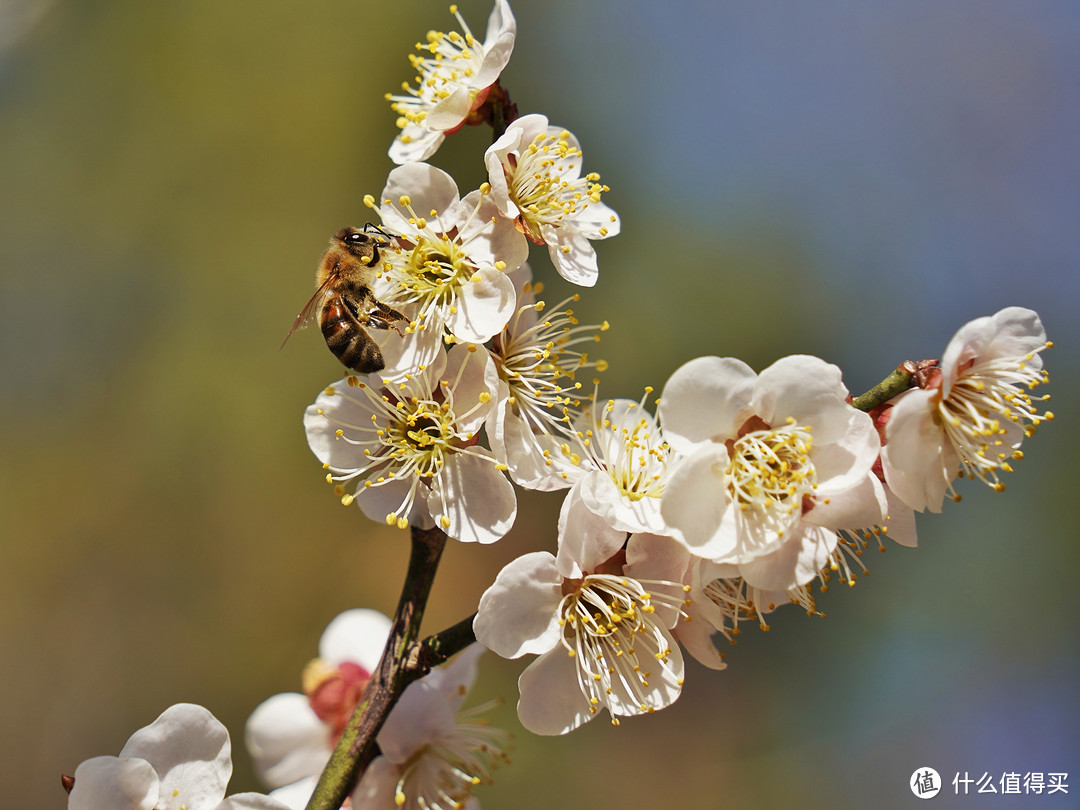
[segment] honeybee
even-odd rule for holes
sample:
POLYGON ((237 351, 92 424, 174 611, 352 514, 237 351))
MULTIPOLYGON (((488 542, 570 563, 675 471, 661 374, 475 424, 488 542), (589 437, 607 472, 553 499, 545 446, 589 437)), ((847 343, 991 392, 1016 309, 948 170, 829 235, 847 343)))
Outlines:
POLYGON ((380 349, 365 328, 398 329, 395 323, 408 321, 407 317, 376 299, 371 289, 376 269, 383 260, 382 251, 392 247, 391 235, 369 222, 363 229, 349 227, 339 230, 332 238, 318 265, 316 278, 317 290, 298 315, 283 344, 296 331, 308 325, 317 318, 328 347, 345 367, 364 374, 382 370, 385 364, 380 349))

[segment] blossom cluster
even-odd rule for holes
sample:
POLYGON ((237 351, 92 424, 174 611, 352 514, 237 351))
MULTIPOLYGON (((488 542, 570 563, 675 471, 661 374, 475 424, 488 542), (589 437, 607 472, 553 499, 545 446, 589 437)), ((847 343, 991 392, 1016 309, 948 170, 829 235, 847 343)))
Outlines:
MULTIPOLYGON (((452 7, 462 32, 430 33, 411 60, 417 79, 388 97, 401 130, 388 152, 395 163, 379 196, 362 198, 376 217, 369 296, 408 325, 395 330, 355 305, 350 315, 372 327, 383 367, 367 375, 351 371, 322 389, 303 415, 307 440, 339 502, 390 526, 438 531, 461 543, 491 544, 506 536, 516 521, 518 488, 562 493, 552 550, 534 550, 507 564, 480 598, 471 629, 477 642, 403 691, 376 737, 380 752, 349 796, 352 808, 477 808, 473 792, 506 757, 508 735, 481 718, 491 704, 461 710, 484 649, 509 659, 536 656, 519 677, 518 719, 534 734, 565 734, 606 711, 612 722, 668 707, 681 695, 687 654, 714 671, 726 668, 717 643, 789 602, 815 614, 815 596, 834 578, 852 585, 869 543, 916 545, 915 512, 940 512, 960 473, 1000 491, 1024 440, 1052 416, 1034 390, 1048 381, 1040 354, 1051 345, 1035 312, 1014 306, 961 327, 937 360, 903 366, 904 386, 872 402, 854 401, 838 367, 808 354, 783 357, 759 372, 734 357, 700 356, 676 368, 653 403, 652 387, 639 399, 601 398, 599 374, 607 367, 592 351, 609 324, 582 325, 575 313, 576 293, 549 307, 528 263, 530 242, 545 246, 555 272, 571 284, 590 288, 599 278, 594 242, 619 234, 620 218, 602 199, 609 189, 584 168, 582 146, 573 134, 539 114, 519 115, 498 80, 512 53, 517 24, 506 0, 496 0, 482 43, 452 7), (463 195, 452 175, 427 162, 456 130, 491 123, 495 137, 482 158, 488 180, 463 195)), ((134 736, 118 757, 89 760, 77 769, 68 807, 303 808, 375 673, 391 630, 389 618, 357 608, 331 621, 301 679, 303 691, 269 697, 249 717, 245 738, 259 775, 273 793, 223 797, 231 769, 228 735, 204 708, 180 704, 134 736)))
POLYGON ((866 413, 854 407, 838 367, 810 355, 781 358, 759 374, 735 358, 701 357, 684 364, 667 380, 654 416, 643 401, 613 400, 583 408, 561 445, 564 463, 551 472, 568 487, 559 521, 557 554, 536 551, 507 565, 481 599, 474 625, 477 640, 501 656, 539 655, 520 677, 519 717, 526 728, 541 734, 566 733, 606 709, 613 721, 665 707, 678 697, 684 676, 681 649, 714 670, 725 666, 714 639, 734 636, 742 619, 755 618, 767 628, 765 616, 781 604, 794 603, 814 614, 813 582, 825 588, 833 575, 852 585, 863 548, 886 537, 909 547, 916 544, 914 512, 939 510, 958 470, 999 490, 1024 437, 1054 414, 1040 411, 1031 390, 1047 380, 1039 355, 1049 345, 1037 314, 1013 307, 962 327, 919 385, 866 413))
POLYGON ((1046 418, 1029 390, 1045 381, 1039 354, 1048 344, 1036 313, 1013 307, 963 327, 936 363, 920 365, 916 387, 867 411, 855 407, 838 366, 805 354, 781 358, 759 373, 734 357, 700 357, 683 364, 667 381, 657 402, 600 398, 598 374, 606 365, 587 351, 608 326, 579 324, 569 298, 549 309, 526 261, 528 241, 546 245, 554 270, 567 281, 589 287, 599 276, 593 241, 618 234, 619 218, 601 198, 609 189, 584 168, 579 139, 535 113, 519 117, 497 79, 512 50, 517 27, 507 3, 498 0, 482 44, 461 20, 462 34, 430 34, 413 59, 417 85, 390 99, 402 130, 389 152, 396 163, 380 196, 364 198, 392 239, 376 276, 375 295, 410 319, 403 335, 389 330, 377 336, 387 367, 371 375, 349 375, 327 387, 304 414, 308 441, 343 504, 357 504, 367 517, 401 527, 439 528, 458 542, 493 543, 510 531, 516 516, 516 487, 564 493, 553 551, 537 550, 508 564, 481 598, 473 625, 477 641, 503 657, 537 656, 520 678, 519 719, 539 734, 565 734, 606 709, 613 721, 671 705, 682 689, 684 651, 714 670, 725 667, 714 637, 732 637, 747 618, 766 626, 766 614, 791 602, 814 614, 813 583, 853 582, 868 543, 916 545, 915 511, 939 511, 958 469, 999 489, 1023 438, 1046 418), (464 125, 503 121, 483 159, 488 182, 462 196, 451 175, 427 163, 444 139, 464 125))

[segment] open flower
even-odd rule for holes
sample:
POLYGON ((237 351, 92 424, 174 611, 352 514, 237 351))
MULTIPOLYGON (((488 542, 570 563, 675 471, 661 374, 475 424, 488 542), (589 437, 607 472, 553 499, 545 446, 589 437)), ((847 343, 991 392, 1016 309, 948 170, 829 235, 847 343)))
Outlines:
POLYGON ((1029 390, 1049 381, 1039 353, 1050 346, 1038 315, 1029 309, 1009 307, 991 316, 974 319, 959 330, 949 343, 938 367, 925 389, 911 390, 897 398, 886 427, 886 443, 881 452, 885 479, 895 494, 916 511, 940 512, 945 495, 959 499, 951 483, 958 470, 1000 491, 1005 488, 999 474, 1013 470, 1009 461, 1022 457, 1020 446, 1024 437, 1033 434, 1037 425, 1053 418, 1052 412, 1038 413, 1038 404, 1049 397, 1032 397, 1029 390))
POLYGON ((566 130, 551 126, 544 115, 532 114, 517 119, 508 126, 504 134, 489 147, 485 156, 492 193, 500 212, 517 223, 518 228, 537 244, 546 244, 552 261, 560 275, 575 284, 591 286, 597 282, 597 257, 590 242, 619 234, 620 222, 616 213, 600 199, 607 190, 596 173, 582 175, 582 153, 576 138, 566 130))
MULTIPOLYGON (((246 726, 245 741, 259 777, 271 788, 281 788, 321 772, 379 662, 391 628, 391 621, 377 610, 353 609, 338 615, 323 632, 318 645, 319 656, 305 667, 302 680, 304 693, 282 693, 269 698, 258 706, 249 718, 246 726)), ((282 796, 276 796, 291 804, 287 793, 282 796)))
POLYGON ((445 137, 461 127, 470 113, 485 101, 490 86, 495 83, 510 58, 516 35, 516 22, 507 0, 497 0, 489 17, 484 43, 477 41, 454 5, 451 10, 464 33, 428 31, 425 44, 416 43, 417 54, 410 54, 410 61, 416 72, 415 87, 403 82, 401 94, 387 96, 393 110, 399 115, 398 124, 401 131, 389 149, 389 156, 396 163, 424 160, 436 152, 445 137))
POLYGON ((813 356, 791 356, 778 361, 758 375, 738 359, 707 357, 690 361, 675 372, 666 385, 659 408, 667 439, 684 457, 671 473, 662 498, 661 514, 694 554, 721 563, 739 564, 741 574, 758 589, 781 591, 807 583, 828 560, 837 543, 836 530, 866 526, 867 516, 883 521, 884 505, 874 487, 866 487, 880 445, 870 417, 848 405, 839 369, 813 356))
POLYGON ((229 735, 224 726, 205 708, 191 704, 177 704, 166 710, 151 724, 134 733, 117 757, 96 757, 85 761, 77 767, 68 801, 68 810, 257 810, 287 810, 286 806, 269 797, 254 793, 243 793, 224 798, 232 767, 229 735))
POLYGON ((505 750, 510 736, 505 731, 488 725, 482 716, 495 702, 461 711, 460 707, 476 676, 478 658, 486 650, 474 643, 447 665, 433 670, 423 678, 407 687, 377 736, 380 753, 365 771, 352 795, 352 805, 355 810, 392 810, 396 807, 411 810, 433 810, 468 807, 479 810, 479 804, 471 793, 478 784, 490 783, 492 770, 506 760, 505 750))
POLYGON ((671 471, 670 462, 673 455, 655 416, 646 409, 645 400, 654 390, 647 386, 642 400, 614 399, 601 404, 594 398, 590 405, 575 421, 575 433, 559 450, 572 467, 562 467, 574 484, 569 497, 579 498, 587 508, 604 519, 612 528, 626 532, 644 532, 661 535, 670 533, 661 513, 661 498, 671 471))
POLYGON ((430 360, 448 332, 456 341, 482 343, 500 333, 515 312, 515 289, 506 273, 519 267, 528 257, 528 243, 509 221, 501 217, 490 195, 479 189, 459 198, 456 182, 446 172, 424 163, 411 163, 395 168, 389 175, 379 204, 369 196, 364 202, 377 211, 385 228, 396 235, 397 250, 384 250, 382 272, 375 286, 378 299, 400 310, 412 320, 405 341, 376 335, 384 341, 385 377, 398 378, 430 360))
POLYGON ((488 354, 471 346, 457 345, 446 355, 440 352, 432 366, 423 367, 400 383, 350 376, 326 388, 305 412, 304 424, 311 449, 328 470, 327 478, 346 506, 355 501, 368 517, 405 529, 411 524, 425 529, 437 525, 451 537, 464 542, 493 543, 504 535, 516 517, 516 495, 492 451, 477 445, 477 434, 487 417, 496 388, 496 374, 488 354), (354 483, 353 492, 346 492, 346 483, 354 483))
POLYGON ((683 660, 671 629, 679 618, 683 597, 682 577, 685 571, 685 553, 652 556, 651 564, 638 566, 632 578, 622 568, 633 550, 621 551, 625 533, 615 530, 576 499, 567 498, 560 519, 559 558, 547 552, 529 553, 506 565, 482 597, 473 626, 478 641, 502 657, 516 658, 529 653, 540 656, 520 675, 518 713, 521 724, 536 734, 564 734, 592 719, 600 709, 606 709, 617 726, 620 717, 648 713, 672 704, 680 694, 683 678, 683 660))
POLYGON ((582 408, 580 372, 588 370, 603 371, 607 363, 591 359, 586 349, 588 344, 596 343, 609 325, 581 325, 569 305, 577 296, 565 300, 548 312, 544 302, 535 300, 543 285, 533 283, 530 267, 526 264, 509 274, 517 292, 517 311, 489 348, 499 376, 499 395, 488 424, 493 451, 508 465, 511 478, 521 486, 544 491, 569 487, 579 476, 571 461, 560 449, 572 435, 572 427, 582 408))

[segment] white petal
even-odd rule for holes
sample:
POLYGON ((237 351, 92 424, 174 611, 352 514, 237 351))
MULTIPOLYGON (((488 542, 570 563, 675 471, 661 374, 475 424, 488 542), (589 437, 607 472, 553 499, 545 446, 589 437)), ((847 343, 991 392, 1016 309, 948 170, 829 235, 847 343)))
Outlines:
POLYGON ((271 697, 259 705, 248 718, 245 729, 245 741, 255 769, 263 783, 273 788, 289 784, 299 779, 319 773, 325 765, 331 750, 328 729, 314 713, 306 696, 298 693, 282 693, 271 697))
POLYGON ((246 792, 232 795, 219 804, 216 810, 291 810, 290 805, 286 804, 275 798, 252 792, 246 792))
POLYGON ((619 234, 621 226, 618 214, 606 204, 602 202, 590 202, 587 207, 574 217, 571 226, 588 239, 597 240, 609 238, 619 234))
MULTIPOLYGON (((676 638, 685 650, 702 665, 714 670, 721 670, 727 667, 713 639, 719 636, 713 624, 706 620, 698 608, 704 605, 696 602, 684 608, 689 615, 689 619, 678 624, 673 631, 676 638)), ((708 604, 712 604, 710 600, 704 599, 708 604)))
POLYGON ((832 408, 824 407, 818 416, 820 421, 805 423, 812 428, 813 448, 810 455, 816 471, 818 485, 815 494, 819 497, 827 497, 844 491, 856 485, 866 476, 877 459, 881 448, 879 436, 869 415, 846 404, 838 403, 832 408), (830 436, 828 441, 821 437, 830 436))
POLYGON ((439 375, 440 387, 444 401, 451 404, 455 415, 455 425, 462 433, 474 434, 479 431, 492 409, 494 399, 498 394, 498 372, 488 352, 472 346, 457 344, 447 353, 445 370, 439 375))
POLYGON ((688 452, 698 443, 705 441, 723 442, 736 436, 739 429, 750 414, 748 408, 757 375, 748 365, 734 358, 701 357, 690 361, 676 370, 665 384, 658 409, 666 440, 677 452, 688 452))
POLYGON ((471 644, 445 664, 432 670, 429 674, 425 676, 425 680, 440 691, 446 702, 456 713, 477 676, 479 658, 488 651, 481 644, 471 644))
POLYGON ((384 204, 379 208, 383 224, 390 232, 407 234, 416 228, 408 223, 409 214, 398 210, 399 198, 405 196, 410 198, 413 210, 420 216, 427 216, 432 209, 442 213, 452 208, 459 200, 459 193, 456 183, 448 173, 429 164, 414 162, 399 166, 390 172, 379 202, 390 200, 390 205, 384 204))
POLYGON ((496 467, 494 457, 485 449, 475 449, 471 452, 458 452, 450 455, 436 477, 428 501, 428 509, 434 519, 446 532, 449 537, 464 542, 493 543, 503 537, 513 525, 517 511, 516 494, 512 485, 496 467), (443 526, 442 517, 447 519, 443 526))
POLYGON ((598 264, 594 248, 588 238, 583 234, 567 228, 555 228, 544 224, 541 228, 541 235, 548 246, 549 256, 558 273, 569 282, 582 286, 590 287, 595 285, 598 277, 598 264))
POLYGON ((388 380, 393 383, 402 383, 408 376, 416 374, 417 369, 435 365, 442 353, 442 329, 429 328, 406 333, 403 337, 391 330, 371 330, 370 334, 382 351, 385 367, 375 375, 380 380, 388 380))
POLYGON ((626 532, 647 532, 657 534, 667 533, 668 528, 661 515, 660 509, 661 503, 659 497, 644 497, 638 500, 632 500, 625 496, 617 486, 609 473, 603 469, 585 474, 575 486, 579 489, 583 501, 589 510, 602 517, 613 528, 626 532))
POLYGON ((483 343, 497 334, 506 326, 516 309, 516 296, 512 283, 503 272, 491 267, 476 272, 471 281, 463 285, 457 301, 456 311, 449 314, 445 323, 451 332, 463 342, 483 343))
POLYGON ((916 521, 913 510, 901 501, 889 487, 885 486, 888 508, 887 518, 882 527, 890 538, 902 545, 909 547, 917 547, 916 521))
MULTIPOLYGON (((390 480, 385 483, 368 487, 361 486, 356 491, 355 502, 368 519, 381 523, 385 522, 386 516, 395 512, 401 506, 413 485, 412 481, 390 480)), ((434 523, 427 506, 428 488, 426 484, 416 484, 417 493, 407 518, 410 525, 423 529, 433 528, 434 523)))
POLYGON ((793 532, 779 549, 739 566, 742 575, 748 584, 760 589, 770 591, 785 591, 810 582, 826 564, 837 543, 837 535, 832 531, 804 523, 793 532))
POLYGON ((535 734, 546 735, 559 735, 567 733, 589 721, 595 716, 589 712, 589 703, 577 684, 577 664, 560 644, 533 662, 520 676, 518 683, 520 697, 517 708, 519 719, 524 727, 535 734))
POLYGON ((272 791, 270 797, 282 803, 291 810, 304 810, 309 802, 318 781, 318 776, 313 776, 272 791))
POLYGON ((793 418, 797 424, 813 426, 815 445, 823 445, 836 441, 844 434, 847 424, 846 418, 839 418, 854 410, 845 401, 849 390, 843 385, 840 368, 814 356, 796 355, 781 358, 759 374, 750 408, 767 423, 774 427, 782 425, 786 419, 793 418))
POLYGON ((518 216, 519 210, 515 203, 510 198, 509 189, 502 163, 505 146, 516 147, 516 139, 521 133, 513 132, 508 129, 501 138, 492 145, 485 154, 485 161, 488 171, 489 183, 492 187, 491 196, 502 216, 512 220, 518 216))
POLYGON ((350 471, 365 467, 368 461, 360 447, 336 435, 336 430, 341 427, 349 438, 356 438, 371 430, 371 418, 373 411, 364 396, 350 387, 346 377, 328 386, 305 411, 303 422, 309 446, 319 461, 336 471, 350 471))
POLYGON ((74 773, 75 784, 68 798, 67 810, 154 810, 159 793, 159 779, 153 767, 149 762, 139 758, 121 758, 104 756, 88 759, 79 765, 74 773))
POLYGON ((477 87, 486 87, 495 81, 510 59, 516 35, 516 21, 507 0, 496 0, 494 8, 489 16, 484 44, 484 59, 475 79, 477 87))
MULTIPOLYGON (((680 647, 668 631, 665 635, 668 641, 669 653, 665 666, 655 665, 649 678, 648 685, 640 697, 629 692, 620 679, 612 682, 612 692, 610 696, 612 713, 621 716, 635 716, 664 708, 675 702, 681 693, 684 670, 684 663, 680 647)), ((650 646, 651 636, 640 636, 636 644, 639 653, 647 658, 649 653, 656 654, 656 650, 650 646)))
POLYGON ((397 807, 395 800, 396 785, 402 774, 401 768, 383 756, 377 756, 365 770, 352 794, 352 807, 356 810, 392 810, 397 807))
POLYGON ((438 687, 423 678, 409 685, 391 711, 383 727, 377 735, 377 741, 382 752, 390 762, 404 766, 419 750, 436 741, 454 726, 454 711, 438 687))
MULTIPOLYGON (((395 164, 403 164, 425 160, 435 153, 445 138, 444 132, 438 131, 431 131, 416 125, 408 124, 392 143, 388 151, 388 155, 395 164)), ((387 220, 383 218, 383 224, 389 226, 387 220)), ((399 216, 393 219, 401 219, 399 216)))
MULTIPOLYGON (((683 544, 671 537, 644 533, 631 535, 626 544, 626 560, 623 570, 626 575, 643 582, 650 581, 647 589, 652 593, 669 597, 674 604, 680 604, 685 598, 684 582, 688 580, 692 557, 683 544)), ((680 618, 680 610, 654 599, 655 617, 668 628, 674 627, 680 618)))
POLYGON ((886 426, 886 442, 881 451, 882 465, 887 484, 899 498, 914 510, 921 512, 928 508, 933 512, 940 512, 951 473, 957 464, 948 464, 948 460, 956 455, 947 442, 943 431, 934 420, 936 398, 941 392, 918 390, 912 390, 899 399, 891 411, 891 416, 886 426))
POLYGON ((488 18, 484 44, 485 49, 493 47, 494 43, 503 38, 508 34, 516 34, 516 21, 509 4, 508 0, 495 0, 495 4, 488 18))
POLYGON ((500 381, 498 402, 489 421, 488 433, 492 450, 500 460, 507 465, 511 479, 521 487, 541 491, 550 491, 569 488, 584 472, 581 467, 573 465, 561 452, 559 439, 551 435, 534 433, 528 423, 515 413, 508 399, 509 390, 505 383, 500 381))
POLYGON ((722 530, 724 515, 730 504, 726 471, 729 461, 727 450, 722 443, 705 444, 696 452, 680 461, 670 474, 661 499, 661 515, 666 523, 680 532, 680 538, 693 553, 706 558, 720 558, 735 547, 736 537, 722 530))
POLYGON ((448 90, 449 95, 441 99, 429 111, 423 123, 424 127, 431 130, 444 131, 453 129, 462 123, 470 111, 473 99, 472 93, 469 86, 457 85, 448 90))
POLYGON ((191 704, 177 704, 167 709, 150 725, 135 732, 121 751, 121 758, 135 757, 148 760, 160 778, 160 795, 180 795, 187 810, 213 810, 224 797, 232 769, 229 735, 224 726, 205 708, 191 704))
POLYGON ((640 580, 666 580, 680 585, 687 579, 689 567, 694 558, 679 541, 672 537, 642 533, 631 535, 626 544, 626 562, 624 570, 627 575, 640 580))
POLYGON ((377 668, 392 627, 392 620, 376 610, 359 608, 347 610, 334 618, 323 632, 319 644, 319 657, 334 666, 344 662, 352 662, 358 664, 370 673, 374 673, 377 668))
MULTIPOLYGON (((963 326, 950 341, 942 357, 940 365, 943 375, 943 394, 948 397, 960 368, 973 358, 992 359, 1002 357, 1022 357, 1042 346, 1046 340, 1045 331, 1037 314, 1033 310, 1017 307, 1008 307, 991 316, 978 318, 963 326)), ((1042 363, 1040 355, 1034 355, 1029 362, 1032 367, 1041 368, 1042 363)))
POLYGON ((529 114, 520 117, 509 125, 503 135, 494 142, 485 153, 485 164, 488 170, 488 180, 492 188, 491 195, 503 216, 509 219, 515 219, 520 212, 517 206, 510 198, 506 172, 510 167, 510 154, 519 155, 536 137, 547 129, 547 118, 539 114, 529 114))
POLYGON ((887 503, 884 487, 872 472, 864 475, 859 483, 845 491, 831 496, 827 499, 818 499, 811 510, 804 514, 804 519, 811 523, 834 530, 870 529, 885 522, 887 511, 887 503))
POLYGON ((460 220, 457 224, 461 231, 458 238, 464 246, 472 263, 479 268, 494 268, 499 261, 505 263, 504 271, 511 271, 527 261, 529 253, 528 241, 511 220, 500 215, 498 207, 490 194, 485 195, 475 191, 468 194, 456 211, 460 220))
POLYGON ((626 540, 626 531, 613 528, 602 516, 589 509, 582 497, 580 488, 576 486, 567 495, 562 505, 558 522, 558 551, 556 559, 556 567, 562 576, 568 578, 580 578, 584 573, 593 571, 621 549, 626 540))
POLYGON ((554 556, 547 552, 532 552, 513 561, 501 570, 492 586, 482 595, 473 624, 474 633, 481 644, 504 658, 516 658, 522 655, 543 653, 559 643, 562 631, 558 621, 557 610, 562 598, 562 578, 556 570, 554 556))

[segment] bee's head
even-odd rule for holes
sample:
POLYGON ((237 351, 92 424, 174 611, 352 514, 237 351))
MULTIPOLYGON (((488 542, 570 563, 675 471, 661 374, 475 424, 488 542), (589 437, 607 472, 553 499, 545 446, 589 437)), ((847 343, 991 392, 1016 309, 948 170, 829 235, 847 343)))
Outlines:
POLYGON ((370 244, 373 240, 372 236, 363 230, 353 227, 346 227, 338 231, 334 236, 334 240, 347 248, 353 248, 370 244))
POLYGON ((374 263, 378 261, 378 248, 388 247, 392 244, 390 235, 377 226, 368 223, 363 229, 352 227, 343 228, 335 234, 334 241, 338 243, 351 253, 361 258, 366 257, 374 263))
POLYGON ((337 244, 356 257, 362 259, 367 263, 377 261, 379 243, 374 235, 354 227, 347 227, 338 231, 334 236, 331 244, 337 244))

